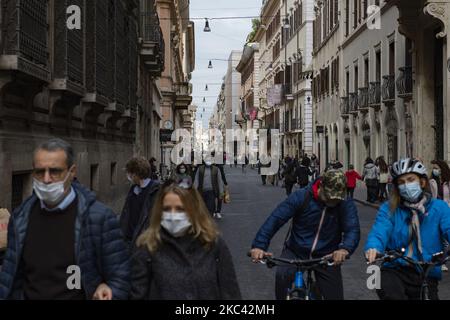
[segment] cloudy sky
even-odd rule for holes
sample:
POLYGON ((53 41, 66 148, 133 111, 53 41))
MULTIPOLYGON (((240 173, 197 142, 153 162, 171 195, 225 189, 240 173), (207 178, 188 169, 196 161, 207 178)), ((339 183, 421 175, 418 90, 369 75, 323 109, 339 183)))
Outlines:
MULTIPOLYGON (((214 107, 220 90, 220 86, 222 79, 226 72, 227 62, 223 61, 212 61, 213 65, 213 69, 208 69, 208 64, 210 59, 228 59, 229 55, 232 50, 242 50, 247 36, 251 29, 251 19, 214 20, 210 21, 211 32, 207 33, 203 32, 205 21, 194 19, 195 26, 196 54, 196 64, 192 79, 193 87, 193 104, 198 106, 197 118, 200 120, 200 114, 205 126, 212 113, 214 107), (206 84, 208 84, 208 92, 205 91, 206 84), (206 103, 203 103, 203 97, 206 97, 206 103)), ((262 0, 190 0, 190 14, 191 18, 240 17, 245 16, 259 16, 262 0)))

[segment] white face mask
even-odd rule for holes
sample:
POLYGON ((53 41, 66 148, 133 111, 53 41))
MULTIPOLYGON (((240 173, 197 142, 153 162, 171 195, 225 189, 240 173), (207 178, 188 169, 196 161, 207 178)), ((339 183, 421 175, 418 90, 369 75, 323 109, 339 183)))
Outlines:
POLYGON ((46 204, 51 206, 55 206, 63 200, 64 196, 65 190, 64 186, 69 176, 70 172, 69 172, 63 181, 58 182, 49 184, 46 184, 34 178, 33 181, 33 188, 38 198, 46 204))
POLYGON ((186 169, 185 168, 181 168, 180 167, 179 172, 182 174, 186 173, 186 169))
POLYGON ((161 226, 165 229, 171 234, 175 237, 180 237, 185 235, 186 231, 191 227, 191 223, 186 213, 182 212, 173 213, 169 212, 163 212, 161 223, 161 226))

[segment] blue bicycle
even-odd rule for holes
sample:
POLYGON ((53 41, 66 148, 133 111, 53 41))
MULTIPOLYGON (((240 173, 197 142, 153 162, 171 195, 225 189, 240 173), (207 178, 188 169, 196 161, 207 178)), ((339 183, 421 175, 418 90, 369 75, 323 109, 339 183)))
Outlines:
POLYGON ((268 268, 272 268, 276 266, 291 265, 296 267, 295 278, 290 288, 287 289, 286 300, 323 300, 323 296, 321 295, 316 282, 313 277, 313 270, 322 267, 333 266, 334 262, 331 255, 329 255, 316 259, 305 260, 293 259, 275 258, 267 256, 262 259, 259 263, 265 264, 268 268), (305 279, 305 273, 306 275, 306 282, 305 279))

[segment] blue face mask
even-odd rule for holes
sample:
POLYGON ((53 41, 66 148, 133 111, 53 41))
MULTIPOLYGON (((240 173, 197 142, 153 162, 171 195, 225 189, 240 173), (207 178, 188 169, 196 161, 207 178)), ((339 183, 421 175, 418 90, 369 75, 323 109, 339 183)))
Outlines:
POLYGON ((403 199, 409 202, 413 203, 417 202, 420 198, 423 192, 419 182, 411 182, 413 183, 408 183, 401 185, 399 185, 399 189, 400 195, 403 199))

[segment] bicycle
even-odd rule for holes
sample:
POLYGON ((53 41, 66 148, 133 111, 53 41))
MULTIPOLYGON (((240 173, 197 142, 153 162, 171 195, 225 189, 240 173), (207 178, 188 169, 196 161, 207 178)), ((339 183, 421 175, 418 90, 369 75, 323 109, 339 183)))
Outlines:
MULTIPOLYGON (((295 278, 290 289, 288 288, 286 300, 323 300, 323 298, 319 291, 315 281, 313 279, 312 271, 320 267, 330 266, 334 266, 334 262, 331 255, 328 255, 321 258, 305 260, 295 259, 274 258, 268 256, 264 257, 260 263, 265 265, 270 269, 276 266, 291 265, 296 266, 297 270, 295 274, 295 278), (307 275, 305 281, 304 277, 305 271, 307 275)), ((247 256, 251 257, 250 252, 247 256)))
POLYGON ((434 267, 444 265, 450 258, 448 255, 450 252, 444 253, 443 251, 436 253, 432 255, 431 261, 428 262, 415 260, 405 255, 406 250, 403 247, 400 251, 396 250, 391 250, 384 253, 385 254, 379 253, 376 259, 373 263, 367 262, 367 264, 373 264, 381 262, 381 264, 393 262, 398 259, 402 259, 417 270, 418 270, 421 276, 422 281, 420 293, 421 300, 430 300, 429 293, 429 288, 427 279, 429 273, 434 267))

